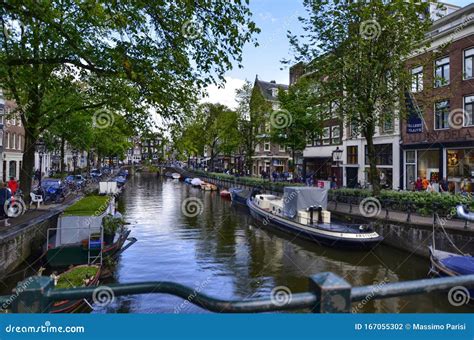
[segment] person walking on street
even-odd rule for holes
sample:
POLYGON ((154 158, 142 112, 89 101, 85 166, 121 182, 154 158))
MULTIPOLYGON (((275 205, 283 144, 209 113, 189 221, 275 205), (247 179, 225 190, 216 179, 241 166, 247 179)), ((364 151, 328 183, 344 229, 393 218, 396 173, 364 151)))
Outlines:
MULTIPOLYGON (((10 190, 8 187, 7 183, 3 183, 2 187, 0 189, 0 217, 3 221, 4 220, 9 216, 7 214, 8 210, 8 201, 11 199, 12 195, 10 190)), ((8 226, 8 225, 7 221, 6 223, 5 221, 4 226, 8 226)))
POLYGON ((10 179, 8 183, 8 187, 11 191, 13 197, 18 189, 18 183, 15 179, 14 177, 10 177, 10 179))

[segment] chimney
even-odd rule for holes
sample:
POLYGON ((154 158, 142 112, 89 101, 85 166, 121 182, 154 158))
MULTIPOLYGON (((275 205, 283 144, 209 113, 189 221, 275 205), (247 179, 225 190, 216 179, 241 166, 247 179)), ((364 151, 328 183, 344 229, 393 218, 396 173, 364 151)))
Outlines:
POLYGON ((275 80, 271 80, 270 83, 275 84, 276 84, 276 81, 275 80))

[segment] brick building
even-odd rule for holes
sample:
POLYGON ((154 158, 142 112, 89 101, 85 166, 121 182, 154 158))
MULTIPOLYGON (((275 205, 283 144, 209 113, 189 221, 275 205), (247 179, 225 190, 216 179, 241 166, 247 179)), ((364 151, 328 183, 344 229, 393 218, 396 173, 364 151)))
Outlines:
POLYGON ((414 181, 419 177, 426 177, 436 183, 445 177, 449 183, 449 188, 451 192, 473 191, 472 182, 474 175, 474 10, 474 3, 435 21, 428 35, 431 41, 431 47, 422 53, 415 54, 409 59, 408 63, 413 79, 411 93, 407 95, 407 103, 410 109, 408 116, 402 121, 401 134, 401 171, 404 189, 411 189, 414 181))

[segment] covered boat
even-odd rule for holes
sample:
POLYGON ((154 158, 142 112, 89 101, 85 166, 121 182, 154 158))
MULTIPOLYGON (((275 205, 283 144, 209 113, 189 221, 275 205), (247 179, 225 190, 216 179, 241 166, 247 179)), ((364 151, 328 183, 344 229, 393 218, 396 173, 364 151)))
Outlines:
POLYGON ((247 200, 250 196, 251 192, 248 190, 235 187, 237 188, 230 188, 229 190, 231 197, 231 201, 234 203, 241 204, 245 206, 247 206, 247 200))
POLYGON ((331 219, 331 214, 327 209, 328 190, 314 187, 285 187, 283 198, 273 195, 264 195, 253 192, 247 200, 251 215, 265 225, 270 225, 276 228, 327 246, 350 248, 370 248, 382 241, 383 237, 366 225, 362 224, 351 224, 333 221, 331 219))
POLYGON ((191 185, 196 187, 200 187, 203 182, 203 181, 198 178, 193 178, 191 181, 191 185))
POLYGON ((83 198, 65 210, 63 214, 58 217, 57 227, 48 229, 47 232, 47 241, 46 257, 48 266, 56 268, 87 264, 94 264, 101 263, 103 257, 109 256, 113 256, 122 249, 126 249, 132 244, 136 242, 136 238, 128 238, 130 231, 119 223, 121 216, 115 209, 115 204, 113 196, 88 196, 83 198), (123 247, 127 239, 130 243, 123 247))
POLYGON ((184 182, 187 184, 191 184, 193 179, 189 177, 188 177, 184 179, 184 182))
POLYGON ((202 182, 201 185, 201 189, 205 191, 217 191, 218 189, 216 185, 210 183, 204 182, 202 182))
POLYGON ((181 177, 182 176, 178 173, 172 173, 172 175, 171 175, 173 179, 180 179, 181 177))
MULTIPOLYGON (((474 274, 474 257, 469 255, 462 255, 445 251, 438 250, 433 246, 429 247, 430 252, 430 256, 431 268, 430 273, 441 277, 453 276, 468 275, 474 274)), ((471 301, 474 301, 474 289, 469 289, 469 294, 471 301)))

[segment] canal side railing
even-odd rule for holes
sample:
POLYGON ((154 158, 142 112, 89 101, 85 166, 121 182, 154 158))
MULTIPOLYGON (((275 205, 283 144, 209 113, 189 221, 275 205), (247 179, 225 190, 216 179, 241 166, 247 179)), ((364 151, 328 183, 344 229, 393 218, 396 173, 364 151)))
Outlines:
POLYGON ((465 289, 474 287, 474 275, 461 276, 418 280, 394 283, 388 283, 358 287, 353 287, 342 278, 330 272, 325 272, 309 277, 309 291, 287 295, 284 301, 273 296, 246 300, 223 300, 198 292, 194 289, 177 283, 164 281, 116 284, 106 286, 63 289, 55 289, 53 279, 45 276, 31 277, 19 283, 14 295, 0 297, 0 306, 15 313, 46 313, 50 311, 52 303, 59 301, 88 299, 94 301, 98 300, 103 302, 100 296, 108 296, 109 301, 118 296, 155 293, 170 294, 184 299, 206 310, 219 313, 249 313, 296 310, 308 309, 316 313, 350 313, 352 309, 352 303, 357 302, 412 295, 446 291, 461 288, 465 289))

